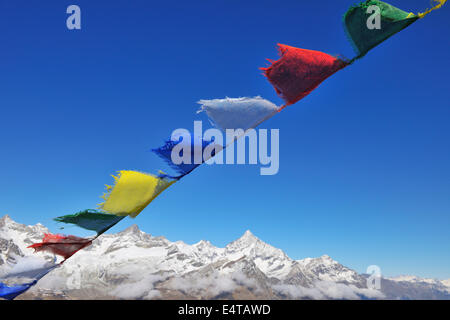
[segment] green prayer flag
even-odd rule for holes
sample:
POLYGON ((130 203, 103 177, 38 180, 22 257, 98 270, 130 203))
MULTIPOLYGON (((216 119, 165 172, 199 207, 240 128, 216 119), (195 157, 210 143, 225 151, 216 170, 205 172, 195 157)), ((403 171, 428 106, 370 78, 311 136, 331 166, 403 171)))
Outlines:
POLYGON ((406 12, 384 2, 376 0, 368 0, 350 8, 344 15, 343 19, 345 30, 349 39, 358 55, 353 60, 361 58, 371 49, 408 26, 419 19, 418 15, 406 12))
POLYGON ((109 214, 96 210, 89 209, 73 214, 54 218, 55 221, 76 225, 82 228, 95 231, 99 234, 103 233, 107 230, 112 227, 124 218, 124 216, 120 216, 109 214))

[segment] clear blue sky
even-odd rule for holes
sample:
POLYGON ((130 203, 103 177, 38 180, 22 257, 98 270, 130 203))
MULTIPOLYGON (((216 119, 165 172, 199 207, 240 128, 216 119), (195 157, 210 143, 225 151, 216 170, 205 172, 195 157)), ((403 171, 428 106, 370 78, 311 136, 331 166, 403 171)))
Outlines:
MULTIPOLYGON (((278 104, 283 103, 257 68, 267 65, 265 58, 277 59, 276 43, 354 57, 342 27, 341 16, 354 1, 238 1, 234 0, 148 1, 30 1, 0 1, 0 120, 0 215, 8 214, 16 221, 27 224, 43 223, 58 232, 53 217, 95 207, 115 170, 130 169, 152 172, 168 167, 149 150, 160 145, 175 128, 192 128, 194 120, 205 120, 204 115, 196 115, 196 101, 203 99, 260 95, 278 104), (78 4, 82 11, 82 31, 70 31, 65 27, 66 9, 69 4, 78 4)), ((331 77, 309 96, 266 122, 262 127, 280 129, 280 172, 274 176, 259 176, 259 166, 203 166, 167 190, 135 219, 126 219, 110 231, 116 232, 134 223, 148 233, 191 243, 206 239, 220 247, 237 238, 248 229, 265 241, 284 250, 292 258, 314 257, 326 254, 361 272, 370 264, 379 265, 385 275, 412 274, 429 277, 450 278, 450 163, 449 42, 448 25, 450 6, 446 5, 377 47, 361 60, 331 77)), ((402 1, 391 0, 391 4, 416 12, 430 6, 427 0, 402 1)), ((69 228, 64 232, 85 235, 81 229, 69 228)))

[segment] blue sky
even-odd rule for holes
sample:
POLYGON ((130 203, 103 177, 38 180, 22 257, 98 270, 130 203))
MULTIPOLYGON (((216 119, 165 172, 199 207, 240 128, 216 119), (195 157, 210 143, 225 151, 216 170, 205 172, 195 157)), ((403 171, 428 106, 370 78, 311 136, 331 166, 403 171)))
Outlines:
MULTIPOLYGON (((277 59, 277 43, 354 57, 342 27, 341 16, 354 1, 274 1, 196 0, 165 3, 148 1, 17 1, 0 2, 0 124, 0 215, 8 214, 16 221, 27 224, 43 223, 57 233, 58 227, 51 218, 97 206, 105 185, 112 182, 110 175, 118 170, 129 169, 152 172, 168 167, 149 150, 160 145, 177 128, 192 128, 194 120, 206 120, 205 116, 196 114, 197 100, 259 95, 278 104, 283 103, 257 68, 267 65, 265 58, 277 59), (70 32, 66 27, 66 7, 71 4, 80 5, 82 13, 82 30, 70 32)), ((380 267, 384 275, 412 274, 429 277, 450 278, 450 127, 448 33, 449 5, 414 24, 373 50, 364 58, 328 79, 310 95, 263 124, 262 128, 280 128, 280 172, 273 176, 259 176, 259 165, 202 166, 162 194, 135 219, 126 219, 110 231, 115 232, 135 223, 147 233, 192 243, 205 239, 220 247, 237 238, 248 229, 263 240, 282 249, 292 258, 316 257, 325 254, 361 272, 374 263, 380 267)), ((391 4, 416 13, 430 5, 426 0, 404 1, 392 0, 391 4)), ((65 232, 80 235, 87 234, 78 228, 66 228, 65 232)))

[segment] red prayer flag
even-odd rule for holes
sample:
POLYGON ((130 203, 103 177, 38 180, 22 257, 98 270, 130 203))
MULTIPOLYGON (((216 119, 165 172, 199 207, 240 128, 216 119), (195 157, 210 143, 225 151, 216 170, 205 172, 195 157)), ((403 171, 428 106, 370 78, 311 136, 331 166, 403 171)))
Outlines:
POLYGON ((49 233, 44 235, 44 237, 41 243, 36 243, 28 247, 30 248, 34 248, 35 252, 44 251, 48 251, 54 254, 62 256, 65 260, 67 259, 80 250, 92 244, 92 240, 90 239, 82 238, 71 235, 68 236, 56 234, 51 234, 49 233))
POLYGON ((278 44, 279 48, 280 59, 276 61, 269 60, 272 64, 267 68, 261 68, 264 72, 269 81, 274 87, 276 91, 285 101, 287 106, 293 104, 303 98, 316 88, 322 82, 327 78, 339 70, 347 66, 348 62, 319 51, 310 50, 293 47, 281 44, 278 44))

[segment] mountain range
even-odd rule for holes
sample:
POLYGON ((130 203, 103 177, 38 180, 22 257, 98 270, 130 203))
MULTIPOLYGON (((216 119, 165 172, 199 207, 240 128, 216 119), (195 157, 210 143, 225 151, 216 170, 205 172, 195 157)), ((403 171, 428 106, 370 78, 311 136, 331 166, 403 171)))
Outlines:
MULTIPOLYGON (((219 248, 204 240, 192 245, 179 241, 173 242, 163 237, 155 237, 145 233, 135 225, 115 234, 105 234, 94 240, 92 245, 77 253, 43 278, 32 288, 16 299, 450 299, 450 280, 424 279, 413 276, 404 276, 393 278, 380 278, 380 289, 367 288, 368 275, 360 274, 325 255, 317 258, 291 259, 282 251, 260 240, 249 231, 223 248, 219 248)), ((0 277, 3 282, 14 281, 21 277, 23 282, 35 270, 43 269, 55 263, 53 254, 35 253, 26 246, 40 241, 48 229, 42 225, 27 226, 14 221, 6 214, 0 220, 0 277)))

